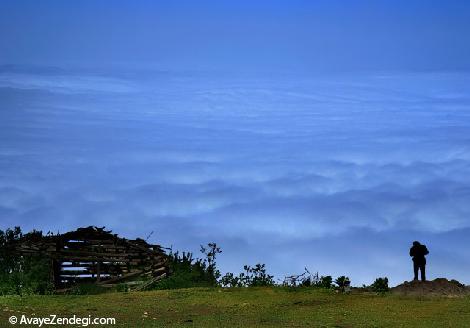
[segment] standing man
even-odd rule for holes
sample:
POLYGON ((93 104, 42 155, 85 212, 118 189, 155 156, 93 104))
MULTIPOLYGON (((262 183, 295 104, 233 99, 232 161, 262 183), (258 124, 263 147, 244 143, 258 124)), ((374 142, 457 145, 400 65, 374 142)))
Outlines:
POLYGON ((429 252, 426 246, 421 244, 417 241, 414 241, 409 253, 412 258, 414 266, 414 280, 418 280, 418 272, 420 269, 421 273, 421 280, 424 281, 426 280, 425 276, 425 272, 426 260, 425 255, 429 254, 429 252))

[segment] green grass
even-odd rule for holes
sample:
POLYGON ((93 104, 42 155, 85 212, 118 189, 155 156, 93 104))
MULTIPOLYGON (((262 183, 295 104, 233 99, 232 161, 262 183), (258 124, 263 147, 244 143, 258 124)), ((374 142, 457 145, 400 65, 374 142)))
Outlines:
POLYGON ((116 317, 118 327, 470 327, 470 297, 456 298, 430 297, 425 298, 388 295, 383 296, 361 293, 343 295, 332 292, 305 288, 294 290, 279 288, 245 288, 235 289, 195 288, 188 289, 91 295, 61 296, 10 296, 0 297, 0 327, 13 327, 8 322, 8 318, 12 315, 42 316, 52 314, 71 316, 116 317))

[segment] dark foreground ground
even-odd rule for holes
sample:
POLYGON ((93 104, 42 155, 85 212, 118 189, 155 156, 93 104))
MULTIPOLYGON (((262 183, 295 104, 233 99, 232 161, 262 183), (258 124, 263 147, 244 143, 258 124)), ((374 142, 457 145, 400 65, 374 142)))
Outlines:
POLYGON ((277 288, 223 289, 198 289, 121 293, 80 296, 50 296, 0 297, 0 327, 26 327, 22 325, 12 325, 7 321, 11 315, 20 318, 23 313, 28 317, 37 317, 55 314, 60 316, 107 317, 115 317, 117 327, 470 327, 470 296, 444 297, 431 296, 427 297, 388 295, 382 296, 369 293, 353 293, 344 295, 333 292, 311 289, 301 289, 293 290, 277 288))

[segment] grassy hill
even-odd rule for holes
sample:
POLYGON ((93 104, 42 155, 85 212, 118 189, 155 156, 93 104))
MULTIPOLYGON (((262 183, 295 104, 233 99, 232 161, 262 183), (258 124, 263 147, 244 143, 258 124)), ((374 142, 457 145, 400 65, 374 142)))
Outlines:
POLYGON ((365 293, 338 294, 331 291, 305 288, 295 290, 278 287, 274 288, 235 288, 231 289, 205 288, 123 293, 110 293, 97 295, 41 296, 10 296, 0 297, 0 327, 14 327, 7 322, 11 315, 43 316, 51 314, 70 316, 116 317, 118 327, 280 327, 468 327, 470 322, 470 297, 407 297, 392 295, 383 296, 365 293))

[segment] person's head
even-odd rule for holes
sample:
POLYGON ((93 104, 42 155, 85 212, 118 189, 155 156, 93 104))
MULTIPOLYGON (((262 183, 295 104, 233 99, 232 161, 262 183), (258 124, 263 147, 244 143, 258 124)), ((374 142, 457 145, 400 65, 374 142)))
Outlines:
POLYGON ((420 244, 420 242, 416 241, 414 241, 413 244, 413 246, 419 246, 420 244))

